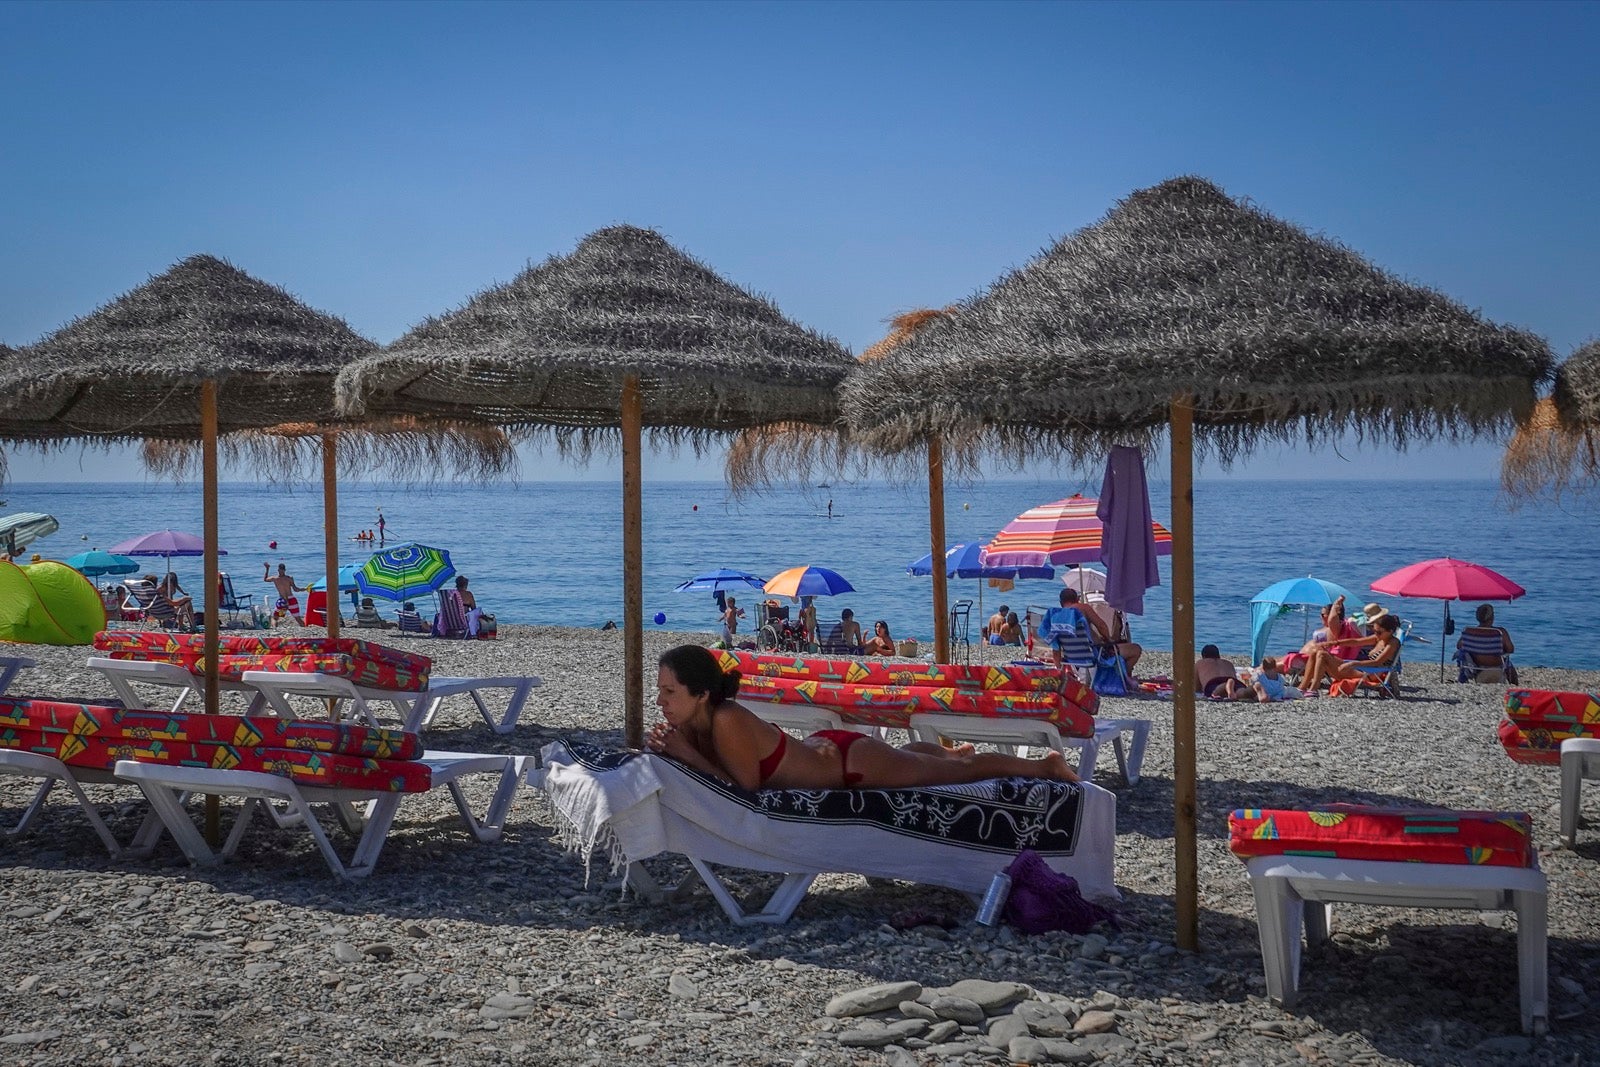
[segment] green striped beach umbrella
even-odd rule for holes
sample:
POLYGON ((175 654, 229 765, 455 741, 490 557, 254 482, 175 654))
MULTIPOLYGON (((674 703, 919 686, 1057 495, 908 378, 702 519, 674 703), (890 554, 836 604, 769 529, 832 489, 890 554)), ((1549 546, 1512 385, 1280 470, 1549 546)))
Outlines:
POLYGON ((363 594, 399 601, 434 593, 456 574, 448 550, 415 543, 405 543, 374 554, 355 574, 357 588, 363 594))

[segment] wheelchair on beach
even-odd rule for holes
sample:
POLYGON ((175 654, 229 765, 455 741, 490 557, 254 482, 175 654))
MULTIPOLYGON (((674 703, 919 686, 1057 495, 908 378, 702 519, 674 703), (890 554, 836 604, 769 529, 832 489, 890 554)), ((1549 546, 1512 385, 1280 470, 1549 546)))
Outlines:
POLYGON ((804 628, 796 622, 791 622, 789 618, 790 610, 788 606, 768 602, 765 606, 765 620, 755 635, 758 651, 797 653, 805 652, 809 644, 804 628))

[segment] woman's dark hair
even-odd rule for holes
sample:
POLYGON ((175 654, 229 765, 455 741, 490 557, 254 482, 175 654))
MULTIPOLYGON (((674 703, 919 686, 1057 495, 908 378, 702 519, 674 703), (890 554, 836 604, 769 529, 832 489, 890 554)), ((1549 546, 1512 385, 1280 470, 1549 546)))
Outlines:
POLYGON ((658 660, 658 666, 668 668, 692 696, 709 695, 709 704, 713 709, 725 700, 731 699, 737 694, 742 676, 738 670, 723 671, 716 656, 705 646, 688 644, 675 647, 663 653, 658 660))
POLYGON ((884 629, 885 632, 888 632, 888 626, 885 620, 880 619, 876 621, 874 625, 875 629, 880 627, 884 629))
POLYGON ((1373 625, 1391 634, 1398 632, 1400 624, 1399 619, 1391 613, 1385 613, 1374 620, 1373 625))
POLYGON ((1007 616, 1006 621, 1006 625, 1019 625, 1019 619, 1018 614, 1014 611, 1010 611, 1007 616))
POLYGON ((1206 659, 1220 658, 1220 650, 1215 644, 1206 644, 1201 650, 1201 658, 1206 659))
POLYGON ((458 591, 466 588, 468 584, 468 578, 464 575, 458 575, 455 579, 455 585, 458 591))

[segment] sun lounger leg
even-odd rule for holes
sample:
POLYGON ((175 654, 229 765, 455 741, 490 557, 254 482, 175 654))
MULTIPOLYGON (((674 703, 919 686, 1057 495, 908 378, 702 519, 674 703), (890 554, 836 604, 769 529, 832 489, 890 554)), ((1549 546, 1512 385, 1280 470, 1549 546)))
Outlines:
POLYGON ((57 783, 63 784, 71 793, 92 829, 114 859, 123 858, 127 853, 116 840, 109 828, 66 766, 52 757, 37 753, 7 750, 5 754, 5 765, 0 770, 41 779, 41 783, 20 819, 12 829, 5 831, 5 837, 15 837, 26 831, 41 812, 47 799, 57 783))
POLYGON ((1518 950, 1521 1023, 1523 1032, 1538 1036, 1547 1032, 1549 1014, 1547 932, 1547 893, 1542 891, 1513 891, 1511 896, 1518 923, 1518 950))
POLYGON ((1062 738, 1064 748, 1075 749, 1079 755, 1076 773, 1081 781, 1092 782, 1097 761, 1100 741, 1098 737, 1087 738, 1062 738))
POLYGON ((1253 872, 1250 879, 1255 900, 1258 924, 1268 996, 1287 1010, 1292 1008, 1297 998, 1302 946, 1302 924, 1306 911, 1305 904, 1294 890, 1287 878, 1255 876, 1253 872))
POLYGON ((475 690, 473 695, 486 722, 496 734, 508 734, 513 731, 534 686, 540 683, 539 679, 527 679, 513 689, 505 711, 497 722, 475 690))
POLYGON ((787 921, 800 904, 815 878, 814 874, 791 873, 787 875, 759 912, 747 913, 729 891, 718 875, 704 861, 689 856, 689 861, 717 902, 736 925, 781 924, 787 921))
POLYGON ((322 828, 312 819, 308 819, 308 825, 335 874, 346 879, 362 878, 371 874, 386 841, 404 794, 390 793, 376 800, 369 810, 365 829, 358 843, 351 862, 348 866, 341 864, 322 828))
POLYGON ((1586 738, 1571 738, 1562 742, 1560 761, 1561 776, 1560 785, 1560 837, 1568 848, 1575 848, 1583 778, 1600 776, 1600 739, 1586 738))
POLYGON ((450 779, 448 786, 462 820, 470 833, 481 843, 490 843, 498 840, 502 835, 505 819, 513 804, 527 771, 526 757, 508 757, 496 790, 484 819, 480 821, 472 810, 458 780, 450 779))
MULTIPOLYGON (((190 862, 196 866, 214 866, 221 862, 222 857, 212 849, 191 819, 181 802, 177 791, 158 783, 141 780, 137 783, 152 808, 190 862)), ((242 811, 239 817, 241 822, 246 818, 242 811)), ((235 833, 239 829, 236 822, 235 833)))
POLYGON ((1115 730, 1113 737, 1115 751, 1123 778, 1127 785, 1132 786, 1138 783, 1142 770, 1142 764, 1151 726, 1151 721, 1140 719, 1119 719, 1103 721, 1100 725, 1102 729, 1109 727, 1115 730), (1132 737, 1125 750, 1123 732, 1131 733, 1132 737))

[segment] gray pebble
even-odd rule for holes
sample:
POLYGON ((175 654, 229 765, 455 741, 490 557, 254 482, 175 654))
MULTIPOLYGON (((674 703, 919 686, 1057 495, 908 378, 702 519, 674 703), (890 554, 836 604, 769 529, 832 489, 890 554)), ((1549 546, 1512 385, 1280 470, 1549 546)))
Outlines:
POLYGON ((986 1013, 981 1005, 970 999, 958 996, 947 995, 936 997, 929 1006, 937 1017, 954 1021, 964 1025, 977 1025, 986 1018, 986 1013))
POLYGON ((1008 1049, 1009 1057, 1013 1063, 1035 1064, 1047 1062, 1051 1057, 1045 1045, 1039 1040, 1030 1036, 1020 1035, 1011 1039, 1008 1049))
POLYGON ((917 998, 924 988, 917 982, 894 982, 864 987, 839 994, 829 1000, 824 1010, 827 1015, 835 1017, 848 1017, 865 1015, 895 1007, 902 1001, 917 998))
POLYGON ((1090 1035, 1112 1032, 1116 1026, 1116 1018, 1111 1012, 1096 1010, 1092 1010, 1084 1013, 1073 1026, 1074 1033, 1090 1035))
POLYGON ((341 963, 350 964, 361 962, 364 957, 361 951, 353 945, 342 941, 333 943, 332 952, 335 959, 341 963))
POLYGON ((994 1018, 988 1023, 987 1034, 991 1043, 1000 1048, 1007 1048, 1016 1036, 1032 1036, 1027 1024, 1024 1020, 1013 1014, 994 1018))
POLYGON ((699 986, 685 974, 672 974, 668 982, 668 993, 672 998, 686 1000, 695 998, 699 996, 699 986))
POLYGON ((957 982, 943 991, 948 996, 964 998, 975 1003, 987 1013, 996 1013, 1030 996, 1029 986, 1013 982, 998 982, 970 979, 957 982))

